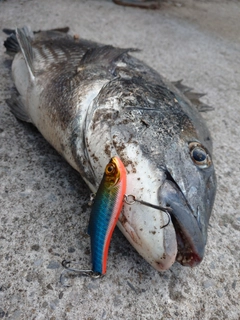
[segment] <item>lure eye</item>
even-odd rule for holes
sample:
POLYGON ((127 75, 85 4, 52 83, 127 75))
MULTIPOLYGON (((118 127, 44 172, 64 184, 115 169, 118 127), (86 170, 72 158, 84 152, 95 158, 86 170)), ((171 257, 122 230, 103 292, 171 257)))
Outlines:
POLYGON ((189 145, 191 159, 192 159, 195 165, 202 169, 207 168, 211 165, 211 160, 210 156, 207 151, 200 143, 196 142, 191 142, 189 145))
POLYGON ((114 173, 115 169, 115 166, 113 164, 109 164, 106 168, 106 172, 107 174, 111 174, 114 173))

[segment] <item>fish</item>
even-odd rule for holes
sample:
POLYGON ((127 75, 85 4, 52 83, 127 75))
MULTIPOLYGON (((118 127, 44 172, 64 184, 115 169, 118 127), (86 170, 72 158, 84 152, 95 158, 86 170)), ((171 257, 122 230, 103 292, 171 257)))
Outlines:
POLYGON ((91 240, 92 270, 93 272, 102 274, 102 275, 106 274, 108 253, 109 247, 113 232, 118 220, 123 204, 124 198, 126 191, 127 175, 126 170, 121 160, 117 157, 113 157, 107 165, 105 169, 104 175, 95 197, 91 212, 88 230, 91 240))
POLYGON ((149 66, 135 57, 137 50, 133 48, 119 48, 86 40, 69 34, 67 28, 33 32, 27 26, 13 31, 5 29, 8 36, 4 44, 9 54, 13 56, 12 77, 17 91, 6 101, 14 115, 20 120, 34 124, 44 137, 66 160, 81 176, 94 194, 97 190, 106 165, 111 157, 119 157, 127 170, 127 179, 126 196, 131 196, 140 201, 132 202, 124 202, 117 224, 122 233, 143 258, 154 268, 159 271, 168 270, 177 260, 182 266, 195 267, 203 260, 207 239, 208 225, 214 202, 217 184, 212 155, 212 138, 205 122, 199 111, 207 110, 209 106, 199 103, 199 95, 184 85, 182 81, 170 82, 149 66), (153 206, 170 207, 171 222, 163 209, 157 210, 153 206), (153 207, 143 205, 141 201, 150 203, 153 207), (198 103, 197 107, 188 99, 198 103))

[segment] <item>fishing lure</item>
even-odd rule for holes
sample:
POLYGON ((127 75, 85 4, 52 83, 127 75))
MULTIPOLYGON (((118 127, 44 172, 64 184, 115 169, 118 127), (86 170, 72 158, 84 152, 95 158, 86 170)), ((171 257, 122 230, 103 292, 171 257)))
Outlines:
POLYGON ((117 157, 113 157, 108 164, 105 169, 104 175, 97 192, 92 207, 88 229, 88 232, 91 238, 92 269, 88 270, 82 270, 71 267, 77 264, 66 260, 62 260, 62 265, 65 269, 62 273, 60 279, 61 284, 68 287, 69 285, 64 285, 64 274, 67 272, 71 272, 82 275, 89 276, 93 278, 97 278, 106 273, 108 253, 111 237, 117 222, 124 202, 129 205, 133 205, 136 201, 144 205, 166 212, 169 218, 168 223, 161 227, 162 228, 166 227, 169 223, 171 219, 169 213, 173 210, 169 207, 157 206, 145 201, 137 199, 134 195, 126 195, 126 170, 121 160, 117 157))
POLYGON ((105 172, 94 200, 90 217, 88 232, 91 238, 92 271, 101 274, 105 274, 107 265, 108 252, 111 238, 123 205, 124 196, 126 191, 126 170, 121 160, 117 157, 113 157, 107 165, 105 169, 105 172))

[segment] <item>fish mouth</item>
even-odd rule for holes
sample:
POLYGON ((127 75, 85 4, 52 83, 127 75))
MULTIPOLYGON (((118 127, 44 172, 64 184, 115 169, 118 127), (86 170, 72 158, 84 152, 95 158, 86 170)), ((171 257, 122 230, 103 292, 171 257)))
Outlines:
POLYGON ((204 254, 205 244, 206 242, 202 233, 200 222, 195 218, 194 213, 192 209, 187 200, 183 194, 181 190, 170 174, 171 173, 167 173, 167 178, 164 182, 159 189, 158 194, 158 199, 161 205, 166 206, 170 206, 172 210, 170 213, 173 225, 174 225, 176 235, 178 250, 176 260, 183 265, 193 267, 197 265, 202 261, 204 254))

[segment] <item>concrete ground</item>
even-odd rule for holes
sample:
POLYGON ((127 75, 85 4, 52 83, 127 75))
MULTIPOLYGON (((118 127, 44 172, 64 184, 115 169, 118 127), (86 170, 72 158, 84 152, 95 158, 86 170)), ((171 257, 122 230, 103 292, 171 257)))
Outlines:
MULTIPOLYGON (((9 97, 11 84, 4 48, 0 46, 0 202, 0 266, 0 318, 7 319, 160 319, 240 319, 240 213, 239 206, 240 174, 240 105, 240 2, 228 0, 178 0, 162 2, 159 10, 146 10, 117 6, 109 0, 69 0, 33 1, 19 0, 0 1, 0 29, 28 25, 34 30, 66 26, 81 37, 123 47, 135 47, 143 50, 136 55, 171 80, 185 79, 185 84, 208 94, 203 100, 214 107, 214 111, 204 114, 214 140, 214 158, 218 180, 218 191, 209 229, 208 243, 204 260, 200 266, 194 269, 186 268, 176 263, 170 270, 163 273, 157 272, 140 257, 117 229, 114 233, 109 254, 107 275, 103 279, 94 280, 80 276, 71 280, 72 286, 68 288, 61 286, 59 279, 62 270, 61 262, 64 258, 79 261, 84 268, 90 265, 90 254, 89 239, 85 233, 89 216, 88 200, 90 192, 78 174, 56 153, 32 126, 16 121, 4 100, 9 97)), ((0 32, 0 43, 4 41, 5 35, 0 32)))

